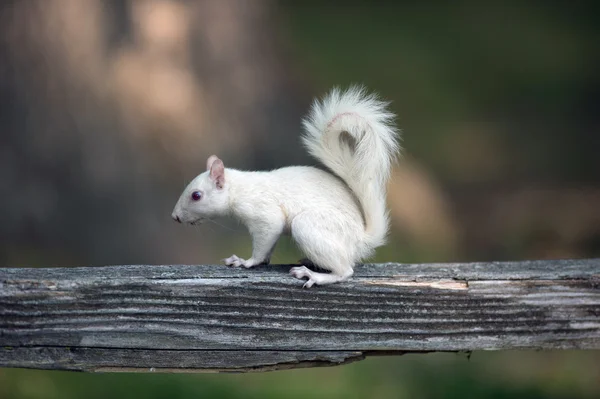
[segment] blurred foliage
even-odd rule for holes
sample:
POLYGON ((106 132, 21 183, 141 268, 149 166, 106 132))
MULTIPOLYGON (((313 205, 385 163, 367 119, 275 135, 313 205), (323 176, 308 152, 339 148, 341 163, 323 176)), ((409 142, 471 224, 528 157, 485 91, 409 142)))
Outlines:
POLYGON ((407 2, 379 3, 351 1, 344 4, 310 2, 286 2, 298 69, 306 71, 321 93, 333 86, 359 82, 393 100, 392 107, 399 116, 399 124, 404 130, 405 148, 435 170, 436 176, 448 180, 483 178, 487 180, 503 177, 521 178, 530 177, 597 180, 600 174, 599 161, 592 143, 599 144, 596 106, 600 100, 599 59, 597 49, 600 36, 597 19, 590 17, 600 10, 595 1, 556 5, 545 2, 407 2), (493 157, 482 166, 485 157, 477 158, 477 165, 461 165, 459 158, 478 148, 471 146, 491 139, 490 150, 509 157, 492 172, 489 162, 500 162, 493 157), (464 123, 485 125, 461 132, 464 123), (569 157, 557 163, 556 154, 569 157), (469 166, 468 173, 457 169, 469 166))
POLYGON ((373 358, 343 366, 311 369, 300 369, 258 374, 156 374, 89 374, 19 370, 7 370, 0 373, 0 397, 4 399, 23 398, 33 399, 42 398, 55 399, 86 398, 171 398, 225 397, 234 398, 416 398, 554 398, 558 399, 595 398, 600 392, 600 375, 595 354, 588 352, 551 353, 503 352, 499 353, 449 354, 423 354, 392 357, 373 358))

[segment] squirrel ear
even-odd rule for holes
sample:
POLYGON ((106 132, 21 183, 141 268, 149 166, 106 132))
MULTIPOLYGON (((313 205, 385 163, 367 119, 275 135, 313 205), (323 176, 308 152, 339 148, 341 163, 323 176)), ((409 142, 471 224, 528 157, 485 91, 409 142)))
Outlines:
MULTIPOLYGON (((225 180, 224 171, 224 166, 223 161, 214 156, 215 158, 210 167, 210 178, 215 184, 217 188, 222 189, 224 185, 224 178, 225 180)), ((211 160, 212 156, 208 159, 211 160)))
POLYGON ((207 160, 207 171, 209 171, 210 170, 212 165, 214 162, 215 161, 219 159, 216 155, 211 155, 207 160))

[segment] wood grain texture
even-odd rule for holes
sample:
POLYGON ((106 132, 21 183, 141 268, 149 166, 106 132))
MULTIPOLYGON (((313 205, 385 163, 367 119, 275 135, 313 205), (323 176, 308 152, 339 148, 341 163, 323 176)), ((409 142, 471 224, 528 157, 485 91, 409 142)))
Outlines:
POLYGON ((355 277, 347 283, 303 290, 300 282, 287 275, 289 265, 262 266, 251 270, 231 268, 219 265, 127 266, 76 268, 0 269, 0 366, 91 371, 128 371, 255 370, 338 364, 360 359, 369 354, 389 353, 515 349, 600 349, 600 259, 579 260, 438 264, 372 264, 357 267, 355 277))

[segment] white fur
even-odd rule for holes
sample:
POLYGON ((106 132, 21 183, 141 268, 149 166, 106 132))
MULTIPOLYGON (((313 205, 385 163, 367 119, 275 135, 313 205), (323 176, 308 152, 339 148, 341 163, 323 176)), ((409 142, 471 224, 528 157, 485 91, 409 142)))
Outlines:
POLYGON ((314 272, 303 266, 292 268, 290 273, 297 278, 308 278, 305 287, 342 281, 350 277, 357 262, 373 254, 375 248, 383 244, 388 230, 388 218, 385 201, 386 193, 385 188, 392 162, 399 149, 396 130, 392 125, 393 114, 386 110, 386 105, 373 95, 367 95, 363 89, 354 87, 344 92, 335 89, 322 101, 315 101, 309 115, 304 121, 305 133, 302 138, 310 153, 334 172, 337 176, 313 167, 299 166, 287 167, 267 172, 250 172, 224 168, 224 179, 217 181, 220 169, 211 165, 219 165, 221 161, 213 155, 207 162, 207 171, 196 177, 184 191, 173 211, 173 218, 179 221, 194 224, 207 218, 226 215, 235 216, 247 226, 254 242, 252 257, 246 260, 233 255, 225 260, 227 265, 250 267, 263 263, 268 263, 278 238, 284 233, 291 233, 299 247, 314 264, 331 271, 330 274, 314 272), (202 199, 194 202, 190 197, 194 191, 202 192, 202 199), (216 181, 224 182, 219 189, 216 181))

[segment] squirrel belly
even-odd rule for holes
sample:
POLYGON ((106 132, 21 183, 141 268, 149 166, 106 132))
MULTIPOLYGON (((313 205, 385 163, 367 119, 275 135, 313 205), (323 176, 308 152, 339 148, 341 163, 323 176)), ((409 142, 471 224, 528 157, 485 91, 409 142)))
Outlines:
POLYGON ((399 150, 399 134, 393 124, 394 115, 387 110, 387 104, 357 86, 344 91, 334 89, 322 100, 316 100, 303 123, 305 131, 302 140, 309 153, 328 168, 330 172, 307 166, 293 166, 265 172, 249 172, 226 168, 219 158, 212 156, 207 160, 207 171, 196 177, 186 188, 176 204, 172 216, 177 222, 195 224, 215 216, 233 215, 246 225, 252 237, 253 251, 251 258, 243 259, 233 255, 225 260, 226 265, 250 267, 269 262, 274 247, 281 234, 289 232, 305 255, 315 264, 332 273, 318 273, 303 266, 291 268, 290 274, 299 279, 307 279, 303 287, 341 282, 352 276, 355 264, 374 253, 375 248, 385 243, 389 222, 386 200, 386 185, 390 175, 392 164, 399 150))

